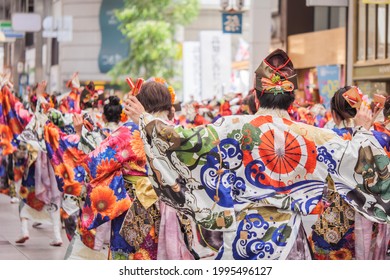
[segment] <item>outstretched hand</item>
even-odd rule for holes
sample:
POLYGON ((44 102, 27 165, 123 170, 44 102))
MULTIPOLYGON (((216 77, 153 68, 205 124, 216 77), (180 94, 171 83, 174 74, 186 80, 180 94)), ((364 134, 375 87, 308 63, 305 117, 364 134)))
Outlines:
POLYGON ((357 114, 355 116, 354 120, 355 126, 362 126, 366 129, 368 130, 371 128, 373 120, 373 114, 370 108, 369 108, 364 104, 362 103, 359 110, 357 110, 357 114))
POLYGON ((47 85, 47 81, 43 80, 44 81, 39 82, 37 87, 36 92, 37 97, 41 96, 45 93, 47 85))
POLYGON ((76 132, 76 134, 81 135, 83 123, 84 119, 83 121, 83 116, 80 114, 78 114, 74 113, 72 118, 73 120, 73 125, 76 132))
POLYGON ((124 111, 129 118, 135 123, 138 125, 140 116, 145 112, 145 110, 143 106, 138 100, 136 97, 129 94, 129 96, 125 101, 124 111))

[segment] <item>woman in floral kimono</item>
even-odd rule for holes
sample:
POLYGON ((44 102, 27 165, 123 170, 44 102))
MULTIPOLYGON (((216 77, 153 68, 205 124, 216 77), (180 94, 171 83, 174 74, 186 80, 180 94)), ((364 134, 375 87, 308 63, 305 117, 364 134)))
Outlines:
MULTIPOLYGON (((88 174, 87 195, 82 211, 81 224, 82 229, 91 229, 96 228, 99 236, 99 229, 104 229, 104 224, 111 220, 110 259, 156 259, 157 251, 157 237, 155 233, 155 225, 159 220, 159 212, 153 202, 144 208, 140 202, 136 193, 139 189, 147 188, 147 182, 144 153, 137 126, 131 122, 119 125, 122 109, 118 97, 112 96, 104 107, 103 119, 106 123, 105 129, 109 136, 85 158, 86 164, 82 165, 88 174)), ((99 241, 98 237, 95 242, 99 241)))
POLYGON ((388 199, 390 193, 386 186, 390 186, 388 157, 369 129, 373 114, 365 107, 361 107, 356 116, 354 133, 351 140, 343 140, 334 132, 291 121, 287 110, 294 100, 294 91, 297 87, 296 73, 288 56, 281 50, 276 50, 263 61, 256 71, 255 89, 261 105, 256 115, 223 117, 213 124, 192 129, 172 126, 147 114, 136 98, 131 97, 127 100, 126 111, 135 122, 139 121, 149 165, 152 172, 150 177, 159 196, 178 211, 192 216, 200 227, 223 233, 223 242, 216 259, 310 259, 309 249, 301 222, 301 216, 310 214, 322 198, 328 175, 332 177, 336 190, 344 200, 370 220, 385 223, 390 222, 390 203, 388 199), (362 170, 358 164, 363 161, 368 163, 362 170))
MULTIPOLYGON (((163 218, 172 217, 164 205, 160 205, 157 197, 146 175, 146 160, 142 141, 137 126, 131 122, 118 126, 121 110, 116 114, 109 114, 105 105, 104 116, 112 133, 95 150, 88 154, 83 165, 89 177, 89 182, 87 186, 87 195, 81 218, 81 227, 85 229, 92 229, 111 220, 110 259, 153 259, 170 257, 181 258, 193 258, 186 248, 179 248, 177 238, 178 231, 182 237, 180 228, 175 232, 176 225, 160 226, 161 217, 160 210, 164 212, 163 218), (165 241, 174 246, 158 247, 159 236, 171 235, 165 241), (164 235, 159 231, 162 227, 164 235), (108 116, 116 116, 115 119, 108 116)), ((138 96, 145 105, 148 111, 158 117, 167 119, 171 112, 172 102, 169 88, 162 84, 161 78, 144 83, 138 96), (165 94, 160 94, 159 87, 166 90, 165 94)), ((161 223, 165 225, 165 218, 161 223)))
MULTIPOLYGON (((309 242, 315 259, 350 259, 354 258, 359 259, 385 259, 385 255, 387 248, 386 236, 387 228, 387 224, 379 224, 375 223, 375 229, 373 233, 373 223, 354 211, 352 207, 340 197, 334 188, 334 182, 329 177, 327 190, 324 194, 323 201, 324 206, 318 219, 313 226, 313 231, 309 238, 309 242), (371 243, 376 244, 371 251, 371 243)), ((334 131, 345 140, 352 138, 354 124, 353 119, 357 113, 356 109, 351 106, 342 95, 353 87, 348 86, 338 90, 331 99, 331 110, 335 126, 334 131)), ((390 137, 384 133, 372 131, 375 137, 383 148, 388 148, 390 141, 390 137)))
MULTIPOLYGON (((53 124, 47 124, 46 129, 47 140, 51 148, 52 160, 65 192, 78 189, 77 196, 82 191, 81 186, 86 185, 85 201, 82 207, 79 224, 79 233, 75 238, 81 238, 82 242, 91 249, 97 250, 101 248, 107 226, 111 220, 110 259, 157 259, 157 234, 156 225, 159 221, 159 212, 155 204, 156 198, 149 198, 153 194, 148 193, 148 189, 152 190, 147 178, 145 166, 146 161, 137 125, 131 122, 119 125, 122 109, 118 97, 112 96, 105 105, 103 114, 106 125, 104 129, 105 138, 94 130, 77 145, 75 140, 83 133, 79 130, 80 116, 75 116, 75 128, 79 135, 73 140, 63 136, 53 124), (63 161, 55 160, 63 157, 63 161), (55 162, 59 161, 58 168, 55 162)), ((79 258, 81 254, 94 255, 73 239, 66 258, 79 258)), ((87 129, 91 124, 81 117, 82 129, 87 129)))
POLYGON ((47 117, 44 112, 49 108, 47 100, 49 95, 43 95, 44 87, 38 85, 34 88, 34 92, 30 97, 31 106, 35 111, 31 120, 18 137, 18 141, 26 146, 28 155, 19 193, 21 200, 19 209, 19 213, 21 222, 21 236, 14 242, 17 244, 24 244, 29 238, 28 221, 31 220, 40 223, 45 223, 52 224, 53 234, 53 239, 50 243, 51 246, 60 246, 63 244, 61 233, 62 226, 60 216, 61 193, 58 189, 53 168, 49 161, 46 150, 46 146, 43 138, 44 124, 47 117))

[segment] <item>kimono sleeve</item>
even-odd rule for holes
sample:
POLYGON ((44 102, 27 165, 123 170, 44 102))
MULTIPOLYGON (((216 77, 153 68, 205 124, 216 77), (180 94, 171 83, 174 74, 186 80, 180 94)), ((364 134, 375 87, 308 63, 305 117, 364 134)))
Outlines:
POLYGON ((328 164, 328 170, 335 183, 336 190, 340 193, 341 197, 349 203, 354 209, 362 214, 371 221, 378 222, 390 222, 390 161, 385 151, 372 133, 362 128, 358 128, 353 135, 352 140, 345 141, 338 139, 325 147, 319 147, 320 153, 318 159, 328 164), (332 152, 335 156, 332 160, 332 152))
POLYGON ((141 115, 140 127, 150 170, 149 176, 159 197, 168 204, 182 213, 192 216, 196 223, 209 230, 224 231, 233 231, 236 227, 236 223, 228 171, 223 165, 225 129, 223 123, 225 119, 221 118, 214 124, 187 129, 181 126, 175 127, 159 119, 155 119, 150 114, 141 115))

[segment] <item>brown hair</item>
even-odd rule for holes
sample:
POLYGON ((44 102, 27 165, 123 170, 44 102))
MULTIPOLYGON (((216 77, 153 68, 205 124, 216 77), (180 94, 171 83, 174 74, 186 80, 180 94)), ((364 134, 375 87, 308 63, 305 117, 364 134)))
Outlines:
POLYGON ((386 99, 384 106, 384 108, 383 113, 385 118, 388 118, 390 114, 390 97, 389 95, 386 99))
POLYGON ((168 88, 164 85, 154 81, 150 81, 144 83, 137 97, 140 103, 143 105, 146 112, 151 113, 159 112, 164 111, 170 111, 172 106, 171 96, 168 88))
POLYGON ((331 100, 331 111, 335 112, 340 119, 341 120, 347 120, 356 116, 357 110, 354 108, 352 108, 342 95, 352 87, 348 86, 347 86, 338 90, 337 90, 331 100))
POLYGON ((255 99, 255 92, 254 94, 253 90, 250 90, 248 94, 243 100, 243 105, 247 105, 250 111, 249 113, 251 114, 255 114, 257 111, 255 99))

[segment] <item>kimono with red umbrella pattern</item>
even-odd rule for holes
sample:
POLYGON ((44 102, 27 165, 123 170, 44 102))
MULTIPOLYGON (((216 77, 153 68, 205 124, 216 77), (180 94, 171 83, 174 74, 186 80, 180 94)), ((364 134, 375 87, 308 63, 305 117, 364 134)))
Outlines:
POLYGON ((310 214, 322 198, 327 177, 329 174, 335 183, 335 188, 342 198, 357 211, 372 221, 386 223, 390 221, 390 182, 389 159, 381 146, 372 134, 361 127, 354 130, 351 140, 342 140, 335 132, 291 121, 287 111, 260 109, 255 116, 233 116, 220 118, 216 123, 191 129, 171 126, 145 113, 141 116, 140 125, 145 145, 145 150, 151 170, 151 178, 154 188, 161 199, 179 211, 192 216, 198 225, 210 230, 223 232, 223 244, 216 259, 287 259, 294 247, 301 224, 301 216, 310 214), (180 184, 175 178, 182 178, 180 184))

